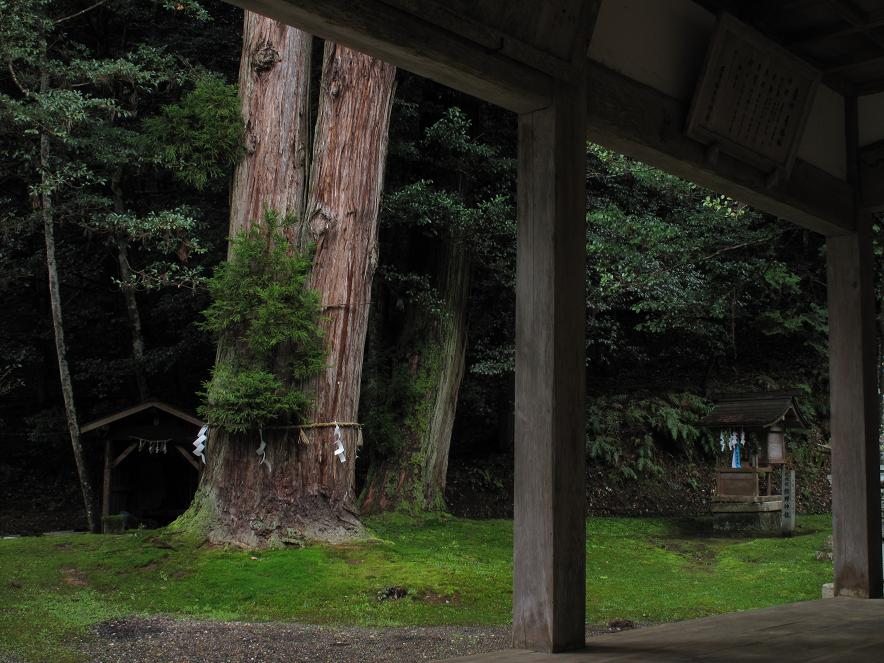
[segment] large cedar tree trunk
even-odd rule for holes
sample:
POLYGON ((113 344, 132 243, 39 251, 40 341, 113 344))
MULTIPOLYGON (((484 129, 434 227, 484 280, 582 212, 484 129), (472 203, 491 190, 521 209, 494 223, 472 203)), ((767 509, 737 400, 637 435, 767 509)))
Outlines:
MULTIPOLYGON (((327 43, 310 188, 306 191, 309 168, 309 84, 311 36, 277 22, 246 12, 240 82, 248 152, 236 172, 231 197, 230 235, 249 224, 262 223, 265 207, 297 218, 289 238, 296 250, 315 242, 316 250, 311 285, 321 292, 327 348, 327 372, 313 384, 315 403, 311 422, 355 421, 369 291, 374 265, 377 208, 386 150, 387 122, 392 101, 394 68, 327 43)), ((296 430, 264 430, 267 463, 259 464, 256 450, 260 442, 258 433, 230 436, 211 429, 205 453, 207 463, 191 508, 179 521, 180 526, 194 530, 213 541, 259 546, 315 540, 340 543, 364 533, 353 508, 354 438, 347 429, 347 461, 342 465, 334 454, 330 429, 306 430, 307 445, 296 430)), ((219 356, 236 349, 219 348, 219 356)))
POLYGON ((408 377, 417 391, 417 396, 403 414, 403 447, 390 456, 373 460, 361 498, 361 510, 367 514, 396 509, 418 512, 442 511, 445 507, 444 498, 449 452, 458 396, 464 371, 467 336, 467 309, 471 272, 468 248, 459 240, 449 237, 436 270, 436 281, 443 306, 441 316, 413 307, 400 339, 401 354, 398 359, 408 372, 408 377))
POLYGON ((230 196, 230 237, 242 229, 263 221, 263 209, 273 209, 281 218, 287 215, 302 217, 307 192, 310 134, 310 64, 313 39, 311 35, 247 10, 244 17, 243 42, 238 84, 245 124, 245 140, 246 154, 236 168, 230 196))
MULTIPOLYGON (((302 243, 316 246, 310 285, 322 294, 323 316, 322 327, 327 346, 327 369, 311 384, 315 399, 311 421, 357 423, 365 341, 371 298, 371 286, 377 262, 377 218, 382 187, 395 76, 395 67, 337 44, 326 42, 307 211, 301 230, 302 243)), ((359 437, 355 427, 344 427, 346 462, 340 463, 334 455, 333 428, 320 428, 310 431, 308 482, 325 486, 335 507, 354 513, 355 462, 359 437)))

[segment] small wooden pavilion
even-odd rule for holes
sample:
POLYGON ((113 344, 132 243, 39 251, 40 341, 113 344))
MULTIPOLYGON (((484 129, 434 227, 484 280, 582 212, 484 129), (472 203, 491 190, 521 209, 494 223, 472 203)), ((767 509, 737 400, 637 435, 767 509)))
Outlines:
POLYGON ((124 512, 141 521, 159 525, 169 522, 186 509, 192 498, 197 484, 200 465, 189 447, 204 423, 193 415, 161 401, 151 400, 108 415, 83 425, 81 432, 104 442, 104 463, 102 489, 102 514, 105 531, 110 517, 124 512))
POLYGON ((510 109, 519 115, 516 341, 515 488, 513 639, 516 648, 556 651, 583 647, 585 614, 584 395, 585 140, 591 140, 825 235, 827 243, 835 595, 880 598, 882 583, 874 274, 871 220, 884 206, 884 0, 287 0, 230 0, 234 4, 384 59, 393 64, 510 109))

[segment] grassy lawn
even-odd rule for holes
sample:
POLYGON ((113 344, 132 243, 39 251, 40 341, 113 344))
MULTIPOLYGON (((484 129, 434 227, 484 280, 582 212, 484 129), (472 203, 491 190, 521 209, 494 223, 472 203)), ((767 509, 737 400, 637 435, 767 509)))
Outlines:
MULTIPOLYGON (((366 625, 501 624, 510 621, 512 521, 473 521, 445 517, 419 523, 396 515, 367 520, 380 541, 356 546, 274 550, 255 553, 234 549, 200 546, 162 531, 139 531, 116 536, 78 535, 0 540, 0 654, 11 653, 30 659, 78 660, 63 647, 67 639, 84 636, 92 623, 130 614, 163 614, 225 620, 279 620, 366 625), (379 601, 377 594, 393 586, 408 588, 404 599, 379 601)), ((831 562, 816 561, 814 554, 830 532, 830 518, 823 516, 800 516, 795 538, 712 538, 686 521, 656 518, 595 518, 588 520, 587 561, 587 619, 599 624, 618 618, 644 622, 669 621, 820 597, 820 584, 831 580, 831 562)))

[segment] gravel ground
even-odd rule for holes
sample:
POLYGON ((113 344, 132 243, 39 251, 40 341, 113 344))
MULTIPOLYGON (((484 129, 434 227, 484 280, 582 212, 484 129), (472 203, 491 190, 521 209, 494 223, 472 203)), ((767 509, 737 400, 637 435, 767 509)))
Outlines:
POLYGON ((355 663, 425 661, 509 647, 510 633, 509 627, 424 627, 373 629, 353 627, 338 628, 288 623, 205 622, 160 617, 133 618, 102 623, 95 628, 95 640, 83 644, 83 650, 94 663, 150 662, 177 663, 244 663, 249 662, 274 663, 355 663))
MULTIPOLYGON (((93 636, 80 647, 89 660, 98 663, 251 663, 366 663, 428 661, 509 648, 511 634, 510 627, 461 627, 457 626, 389 628, 331 627, 277 622, 263 623, 178 620, 166 617, 130 618, 101 623, 93 629, 93 636)), ((587 637, 618 629, 588 629, 587 637)))

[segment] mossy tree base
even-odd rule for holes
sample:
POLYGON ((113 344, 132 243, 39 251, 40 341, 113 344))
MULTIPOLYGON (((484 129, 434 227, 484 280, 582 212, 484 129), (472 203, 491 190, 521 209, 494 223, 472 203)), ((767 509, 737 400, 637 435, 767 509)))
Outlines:
POLYGON ((333 445, 321 444, 318 438, 309 444, 299 443, 297 431, 271 434, 265 431, 266 463, 255 453, 260 441, 257 434, 232 436, 213 432, 206 449, 206 465, 191 507, 170 527, 208 542, 230 544, 251 548, 262 548, 318 542, 339 544, 369 537, 352 509, 352 496, 348 487, 347 473, 333 454, 333 445))

